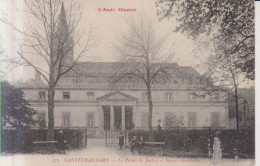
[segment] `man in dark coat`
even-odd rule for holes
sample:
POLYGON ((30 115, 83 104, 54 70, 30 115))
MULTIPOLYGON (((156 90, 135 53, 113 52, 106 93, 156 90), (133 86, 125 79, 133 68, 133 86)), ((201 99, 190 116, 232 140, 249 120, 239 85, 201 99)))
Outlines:
POLYGON ((60 129, 59 134, 57 138, 58 143, 57 141, 57 146, 59 153, 63 154, 61 153, 65 154, 65 141, 64 134, 62 130, 61 131, 60 129))
POLYGON ((120 149, 121 151, 124 145, 124 136, 122 132, 121 131, 119 136, 118 136, 120 149))

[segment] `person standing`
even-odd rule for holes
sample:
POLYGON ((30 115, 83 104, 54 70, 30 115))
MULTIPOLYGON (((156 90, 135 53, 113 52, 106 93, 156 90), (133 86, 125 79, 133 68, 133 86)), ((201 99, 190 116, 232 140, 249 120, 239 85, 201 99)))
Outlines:
POLYGON ((143 136, 140 136, 140 140, 138 142, 138 146, 139 144, 138 148, 139 154, 143 153, 144 148, 145 144, 145 142, 143 136))
POLYGON ((121 151, 124 145, 124 136, 122 132, 121 131, 119 136, 118 136, 120 149, 121 151))
POLYGON ((132 153, 134 153, 134 149, 138 146, 138 143, 137 136, 133 136, 132 139, 129 140, 130 148, 132 153))
POLYGON ((63 130, 61 130, 60 129, 59 134, 57 138, 57 142, 58 140, 57 144, 58 152, 61 154, 65 154, 65 142, 63 130))

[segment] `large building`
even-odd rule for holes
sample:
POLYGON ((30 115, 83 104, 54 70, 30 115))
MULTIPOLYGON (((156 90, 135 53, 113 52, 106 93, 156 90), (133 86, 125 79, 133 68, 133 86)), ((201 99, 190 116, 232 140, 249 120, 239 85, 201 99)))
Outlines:
MULTIPOLYGON (((56 86, 55 97, 55 107, 54 111, 55 121, 55 127, 63 127, 74 128, 87 127, 97 136, 102 136, 105 130, 113 131, 124 130, 128 130, 141 128, 148 129, 148 103, 146 89, 141 83, 120 82, 114 87, 111 82, 117 69, 116 66, 121 63, 111 62, 94 62, 90 63, 84 62, 78 62, 75 67, 76 72, 70 72, 63 77, 56 86)), ((152 87, 153 115, 152 121, 154 128, 160 122, 162 127, 173 127, 176 125, 194 129, 206 127, 221 128, 234 128, 234 121, 229 118, 228 104, 226 101, 227 97, 225 93, 204 93, 195 87, 203 86, 200 80, 200 74, 193 68, 189 66, 180 66, 174 63, 166 64, 178 70, 182 74, 171 73, 175 81, 166 81, 163 83, 155 83, 152 87)), ((41 79, 41 77, 36 71, 35 79, 23 84, 17 85, 25 92, 25 97, 38 112, 38 118, 47 121, 48 106, 47 105, 47 87, 41 79)), ((62 7, 58 30, 61 34, 66 24, 66 19, 64 7, 62 7)), ((66 60, 66 64, 73 60, 73 51, 71 51, 66 60)), ((73 43, 72 38, 67 45, 73 43)))
MULTIPOLYGON (((82 74, 69 74, 62 78, 56 88, 55 97, 55 127, 87 127, 95 130, 96 134, 102 133, 105 129, 114 131, 119 129, 148 128, 148 103, 145 86, 139 85, 132 85, 128 83, 122 83, 117 87, 111 86, 110 79, 113 73, 113 66, 118 63, 107 63, 103 62, 89 63, 78 62, 78 69, 82 74)), ((179 83, 165 84, 155 84, 152 88, 153 112, 153 117, 152 121, 154 127, 158 125, 158 121, 161 121, 161 127, 168 127, 172 125, 167 123, 171 118, 178 117, 183 117, 182 123, 183 127, 192 128, 212 127, 215 128, 234 128, 234 123, 229 117, 229 113, 227 99, 225 93, 216 92, 210 94, 200 91, 196 88, 200 83, 199 79, 200 75, 194 68, 188 67, 178 66, 183 72, 183 78, 178 78, 179 83)), ((35 79, 27 83, 18 85, 25 92, 25 97, 38 112, 40 118, 47 121, 47 86, 40 80, 40 76, 36 74, 35 79)))

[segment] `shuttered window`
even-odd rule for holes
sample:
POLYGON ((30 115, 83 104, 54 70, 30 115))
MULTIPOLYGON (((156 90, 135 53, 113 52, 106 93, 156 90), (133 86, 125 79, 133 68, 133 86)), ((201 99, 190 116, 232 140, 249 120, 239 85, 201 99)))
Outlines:
POLYGON ((91 127, 95 126, 95 116, 94 112, 88 112, 87 115, 87 127, 91 127))
POLYGON ((196 127, 197 125, 197 113, 195 112, 189 112, 188 115, 188 127, 196 127))
POLYGON ((65 127, 69 127, 71 125, 70 120, 70 114, 71 116, 70 112, 64 112, 62 115, 63 122, 63 126, 65 127))
POLYGON ((212 112, 211 115, 211 123, 212 127, 220 127, 220 113, 218 112, 212 112))

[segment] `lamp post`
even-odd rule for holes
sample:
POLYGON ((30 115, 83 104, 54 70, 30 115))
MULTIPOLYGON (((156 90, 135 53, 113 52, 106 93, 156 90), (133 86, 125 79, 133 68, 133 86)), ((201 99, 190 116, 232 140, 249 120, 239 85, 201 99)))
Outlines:
POLYGON ((208 145, 208 156, 211 157, 211 143, 210 139, 211 129, 210 124, 207 122, 210 122, 208 118, 207 118, 204 123, 203 126, 204 127, 207 129, 208 133, 208 141, 207 139, 208 145))
POLYGON ((246 104, 248 104, 246 100, 244 100, 243 104, 244 118, 244 124, 245 130, 247 128, 246 115, 246 104))

